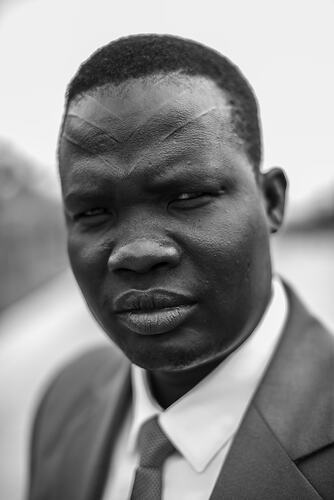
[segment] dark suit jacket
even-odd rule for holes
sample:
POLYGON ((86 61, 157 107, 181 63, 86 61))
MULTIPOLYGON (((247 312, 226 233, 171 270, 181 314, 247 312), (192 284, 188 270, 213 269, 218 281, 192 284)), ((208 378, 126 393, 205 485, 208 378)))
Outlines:
MULTIPOLYGON (((292 291, 288 289, 290 312, 281 341, 266 373, 246 413, 215 486, 211 499, 263 500, 334 499, 334 337, 315 319, 307 311, 292 291)), ((53 383, 39 407, 32 438, 30 500, 97 500, 101 497, 114 441, 131 398, 128 361, 111 347, 97 349, 86 354, 63 371, 53 383)))

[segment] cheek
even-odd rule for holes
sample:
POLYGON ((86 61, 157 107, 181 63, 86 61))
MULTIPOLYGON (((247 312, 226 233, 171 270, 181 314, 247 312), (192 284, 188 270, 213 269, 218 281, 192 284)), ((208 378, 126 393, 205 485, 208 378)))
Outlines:
POLYGON ((269 250, 267 229, 264 215, 260 207, 246 207, 242 210, 239 205, 238 210, 225 211, 223 217, 219 214, 216 218, 211 217, 210 221, 205 224, 193 224, 191 256, 202 269, 203 276, 208 276, 212 279, 227 282, 236 285, 240 284, 240 280, 247 279, 252 267, 257 265, 259 253, 264 256, 269 250))
POLYGON ((81 284, 87 284, 88 288, 94 287, 94 283, 100 282, 107 269, 107 264, 110 253, 110 246, 100 238, 96 237, 88 237, 69 230, 67 243, 69 259, 75 276, 81 287, 81 284))

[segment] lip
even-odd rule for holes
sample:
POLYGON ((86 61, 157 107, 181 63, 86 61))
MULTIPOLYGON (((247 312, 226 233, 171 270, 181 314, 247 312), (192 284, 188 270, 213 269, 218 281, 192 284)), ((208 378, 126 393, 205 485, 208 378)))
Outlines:
POLYGON ((196 305, 193 299, 185 295, 167 290, 156 289, 156 290, 143 291, 133 290, 126 292, 115 299, 113 307, 118 319, 125 327, 134 332, 143 335, 155 335, 165 333, 174 329, 184 322, 192 313, 196 305))

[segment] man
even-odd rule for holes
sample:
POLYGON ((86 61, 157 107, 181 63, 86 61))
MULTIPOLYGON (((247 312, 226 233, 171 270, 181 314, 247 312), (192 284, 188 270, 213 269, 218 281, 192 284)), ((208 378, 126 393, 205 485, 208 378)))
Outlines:
POLYGON ((157 499, 310 499, 334 497, 333 338, 304 308, 292 290, 272 276, 269 237, 279 229, 283 220, 286 180, 279 167, 262 173, 260 128, 256 102, 252 90, 238 69, 223 56, 197 43, 170 36, 142 35, 117 40, 97 51, 80 68, 69 86, 59 145, 59 166, 68 232, 68 250, 73 271, 91 311, 116 346, 90 352, 66 368, 51 385, 40 406, 33 431, 30 500, 157 499))

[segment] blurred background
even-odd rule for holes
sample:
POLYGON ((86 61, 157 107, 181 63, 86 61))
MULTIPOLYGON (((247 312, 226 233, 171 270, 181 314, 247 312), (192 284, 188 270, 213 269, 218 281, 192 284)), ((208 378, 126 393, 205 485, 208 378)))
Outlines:
POLYGON ((50 378, 67 360, 94 344, 107 341, 88 314, 68 268, 65 237, 56 168, 55 153, 58 129, 62 113, 65 87, 81 62, 96 48, 119 36, 143 32, 171 33, 195 39, 221 51, 239 65, 256 91, 261 109, 264 145, 264 169, 277 165, 284 167, 290 180, 289 201, 284 231, 272 241, 275 269, 292 283, 315 314, 334 330, 334 150, 333 146, 334 86, 334 0, 282 0, 278 2, 267 0, 207 0, 203 2, 180 0, 159 1, 71 0, 0 0, 0 357, 0 498, 6 500, 23 500, 26 486, 29 435, 32 416, 40 394, 50 378))

